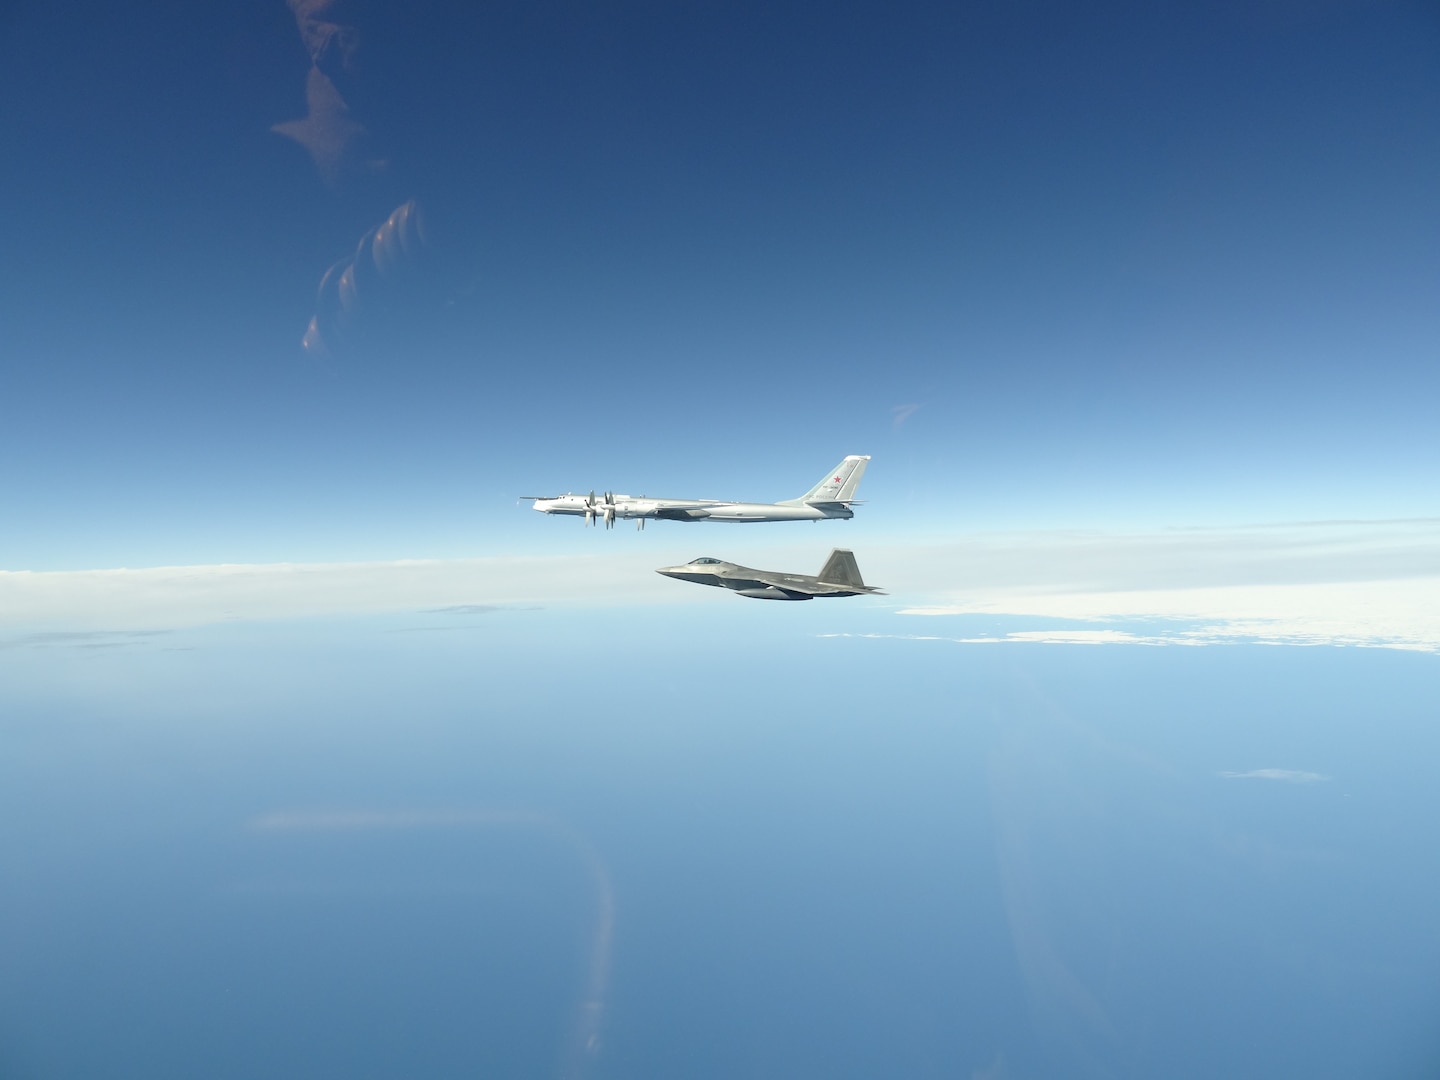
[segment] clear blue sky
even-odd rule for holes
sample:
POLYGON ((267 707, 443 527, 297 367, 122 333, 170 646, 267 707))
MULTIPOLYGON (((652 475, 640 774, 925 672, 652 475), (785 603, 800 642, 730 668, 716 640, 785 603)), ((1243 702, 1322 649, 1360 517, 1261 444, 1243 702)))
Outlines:
POLYGON ((54 1078, 418 1075, 1102 1078, 1435 1076, 1440 862, 1434 773, 1440 600, 1440 14, 1432 0, 906 3, 299 0, 306 39, 283 0, 0 3, 0 867, 0 1074, 54 1078), (772 500, 798 495, 847 453, 873 454, 854 522, 737 527, 661 523, 606 532, 531 513, 518 497, 581 490, 772 500), (658 578, 651 568, 705 554, 811 573, 843 541, 886 597, 768 605, 658 578), (416 216, 360 242, 410 198, 416 216), (331 348, 301 349, 317 313, 331 348))
POLYGON ((876 455, 863 495, 875 530, 1423 516, 1440 513, 1440 425, 1434 424, 1440 333, 1440 15, 1427 3, 875 5, 731 4, 479 4, 435 33, 397 37, 395 65, 442 70, 404 124, 418 183, 447 206, 472 262, 445 310, 364 353, 311 362, 298 349, 321 274, 396 204, 323 187, 303 157, 268 128, 302 113, 307 58, 287 9, 276 4, 119 6, 11 4, 0 19, 0 190, 5 191, 7 256, 0 264, 0 477, 5 495, 0 567, 37 569, 218 561, 450 555, 569 543, 515 507, 515 496, 594 488, 740 498, 794 496, 845 452, 876 455), (955 498, 937 514, 927 495, 937 489, 955 498))

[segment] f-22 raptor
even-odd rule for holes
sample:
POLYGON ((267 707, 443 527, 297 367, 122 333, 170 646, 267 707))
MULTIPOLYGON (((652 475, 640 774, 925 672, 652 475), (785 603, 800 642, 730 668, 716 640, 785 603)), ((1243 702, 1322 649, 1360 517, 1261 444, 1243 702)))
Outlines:
POLYGON ((864 585, 852 550, 834 549, 818 576, 796 575, 754 569, 709 557, 698 558, 684 565, 659 568, 656 573, 682 580, 730 589, 739 595, 752 598, 801 601, 813 598, 883 593, 880 589, 864 585))
POLYGON ((586 526, 602 520, 607 528, 612 527, 616 519, 637 520, 637 529, 643 529, 646 519, 687 521, 758 522, 802 520, 851 519, 853 514, 854 495, 870 457, 851 454, 802 496, 777 503, 755 503, 651 498, 606 492, 598 500, 593 490, 587 495, 568 494, 552 497, 532 497, 534 510, 543 513, 584 517, 586 526))

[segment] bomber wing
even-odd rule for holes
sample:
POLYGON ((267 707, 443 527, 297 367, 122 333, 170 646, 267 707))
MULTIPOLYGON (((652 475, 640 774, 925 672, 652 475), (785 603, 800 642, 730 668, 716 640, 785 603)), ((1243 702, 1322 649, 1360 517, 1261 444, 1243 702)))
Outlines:
POLYGON ((668 505, 660 504, 653 512, 653 516, 659 520, 695 521, 703 519, 710 516, 708 510, 701 506, 668 505))

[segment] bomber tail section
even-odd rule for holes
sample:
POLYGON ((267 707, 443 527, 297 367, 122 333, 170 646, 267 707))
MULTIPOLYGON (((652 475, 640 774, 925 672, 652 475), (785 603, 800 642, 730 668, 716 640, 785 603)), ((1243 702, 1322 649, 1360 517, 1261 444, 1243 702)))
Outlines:
POLYGON ((869 455, 849 455, 804 495, 796 499, 785 501, 789 505, 820 504, 847 504, 854 501, 854 494, 870 460, 869 455))
POLYGON ((817 577, 821 583, 866 589, 853 552, 846 549, 834 549, 817 577))

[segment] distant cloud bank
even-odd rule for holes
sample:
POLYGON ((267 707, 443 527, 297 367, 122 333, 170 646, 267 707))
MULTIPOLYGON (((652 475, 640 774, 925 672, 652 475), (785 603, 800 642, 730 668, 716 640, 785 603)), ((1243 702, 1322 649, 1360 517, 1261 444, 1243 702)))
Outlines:
MULTIPOLYGON (((1440 520, 1176 530, 1140 534, 1057 532, 959 534, 949 541, 856 543, 867 580, 889 589, 890 599, 830 601, 828 611, 869 617, 871 632, 830 635, 980 644, 1195 646, 1242 644, 1357 646, 1440 653, 1440 520), (926 617, 950 632, 901 633, 894 616, 926 617)), ((55 634, 152 630, 230 621, 415 611, 456 620, 519 608, 574 606, 636 607, 659 604, 748 603, 669 583, 653 573, 657 555, 625 549, 608 554, 315 564, 221 565, 41 572, 0 571, 0 645, 58 643, 55 634)), ((787 546, 733 551, 750 566, 805 569, 819 561, 818 547, 847 540, 839 535, 801 544, 777 530, 762 535, 792 542, 787 546)), ((728 534, 706 538, 735 549, 728 534)))
POLYGON ((1087 644, 1116 643, 1157 646, 1235 644, 1303 645, 1340 645, 1440 652, 1440 579, 1433 578, 1292 585, 1259 585, 1182 589, 1024 593, 999 589, 977 595, 966 603, 905 608, 900 614, 922 616, 969 615, 1023 616, 1097 623, 1126 623, 1126 628, 1024 630, 999 635, 962 638, 967 642, 1022 642, 1087 644))
POLYGON ((917 557, 897 568, 901 594, 908 574, 943 573, 936 564, 952 565, 948 582, 933 589, 931 601, 902 607, 900 614, 914 616, 988 615, 1099 624, 1099 628, 1028 629, 990 635, 952 635, 946 639, 970 643, 1009 642, 1169 646, 1238 643, 1286 645, 1341 645, 1440 652, 1440 520, 1180 530, 1144 535, 1042 533, 974 538, 929 558, 917 557))
POLYGON ((610 555, 559 557, 510 557, 358 563, 221 565, 41 572, 0 571, 0 627, 73 631, 188 626, 230 621, 413 611, 459 616, 481 615, 507 607, 554 603, 586 604, 663 603, 678 598, 653 571, 653 555, 610 555))

